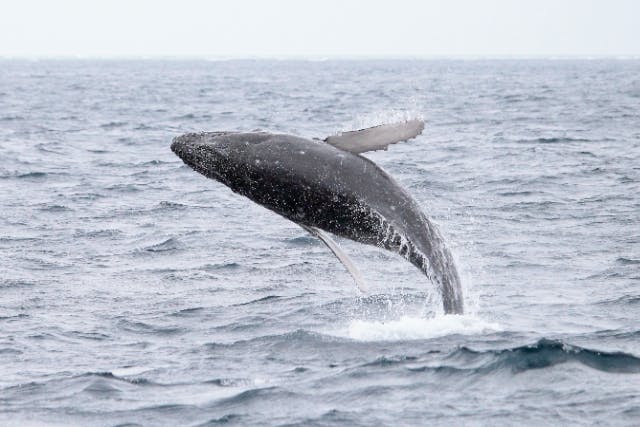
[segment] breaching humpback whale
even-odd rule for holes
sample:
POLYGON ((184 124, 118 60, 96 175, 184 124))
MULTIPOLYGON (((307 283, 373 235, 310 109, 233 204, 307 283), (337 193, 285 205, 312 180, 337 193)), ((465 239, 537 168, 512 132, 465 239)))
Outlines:
POLYGON ((172 151, 197 172, 221 182, 236 192, 296 223, 324 242, 345 265, 361 289, 364 285, 359 273, 349 259, 324 231, 362 243, 374 245, 398 253, 420 269, 440 289, 445 313, 463 314, 463 300, 460 281, 453 259, 438 230, 421 210, 417 202, 387 173, 360 153, 388 148, 390 144, 413 138, 422 132, 424 124, 420 119, 384 125, 357 131, 340 133, 321 140, 263 132, 212 132, 190 133, 174 138, 171 147, 172 151))

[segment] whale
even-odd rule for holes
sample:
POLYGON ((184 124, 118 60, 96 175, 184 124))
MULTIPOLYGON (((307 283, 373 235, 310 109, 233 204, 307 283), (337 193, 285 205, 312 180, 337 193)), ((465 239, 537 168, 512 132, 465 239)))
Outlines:
POLYGON ((462 314, 464 309, 461 281, 451 252, 437 226, 424 214, 416 200, 391 176, 362 153, 388 149, 389 145, 414 138, 424 130, 424 122, 417 119, 335 134, 323 139, 315 139, 261 131, 241 132, 224 131, 187 133, 172 139, 171 150, 187 165, 204 176, 220 182, 235 192, 295 223, 324 242, 346 267, 361 290, 365 290, 366 286, 356 266, 328 234, 385 249, 398 254, 419 269, 438 290, 445 314, 462 314))

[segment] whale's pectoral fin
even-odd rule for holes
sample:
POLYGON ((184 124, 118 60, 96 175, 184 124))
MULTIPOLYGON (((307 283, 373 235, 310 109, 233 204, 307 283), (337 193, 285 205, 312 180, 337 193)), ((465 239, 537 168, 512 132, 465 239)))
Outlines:
POLYGON ((417 119, 391 124, 386 124, 359 130, 339 133, 339 134, 327 137, 324 141, 340 149, 357 154, 369 151, 386 150, 388 145, 413 138, 419 135, 424 129, 424 121, 417 119))
POLYGON ((315 227, 312 227, 298 224, 304 229, 314 236, 320 239, 336 256, 346 268, 353 278, 359 290, 364 293, 367 291, 367 287, 360 272, 353 262, 341 248, 323 231, 315 227))

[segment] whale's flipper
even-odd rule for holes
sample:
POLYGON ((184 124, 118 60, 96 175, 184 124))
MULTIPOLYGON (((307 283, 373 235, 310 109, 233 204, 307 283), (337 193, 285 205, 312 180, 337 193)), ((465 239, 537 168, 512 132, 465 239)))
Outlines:
POLYGON ((323 231, 318 228, 298 224, 304 229, 314 236, 320 239, 336 256, 343 264, 352 276, 359 290, 364 293, 368 290, 360 272, 353 262, 339 246, 323 231))
POLYGON ((357 154, 369 151, 381 150, 387 150, 388 145, 413 138, 419 135, 424 129, 424 121, 417 119, 391 124, 381 125, 365 129, 354 131, 344 132, 331 136, 327 137, 324 141, 340 149, 357 154))

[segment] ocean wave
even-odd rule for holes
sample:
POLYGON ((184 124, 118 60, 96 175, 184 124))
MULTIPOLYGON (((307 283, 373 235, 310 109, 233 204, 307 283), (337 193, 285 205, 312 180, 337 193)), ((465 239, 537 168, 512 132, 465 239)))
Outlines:
POLYGON ((113 238, 121 235, 124 233, 120 230, 116 229, 106 229, 84 230, 79 229, 74 232, 73 236, 76 238, 83 238, 81 237, 90 238, 98 238, 102 237, 107 238, 113 238))
POLYGON ((0 117, 0 121, 20 121, 25 120, 25 117, 24 116, 16 115, 6 115, 8 116, 4 116, 0 117))
POLYGON ((105 129, 111 129, 121 127, 128 125, 128 123, 127 122, 119 121, 110 121, 112 122, 105 123, 100 125, 100 128, 105 129))
POLYGON ((139 321, 134 321, 123 319, 117 323, 118 328, 124 331, 137 334, 148 335, 158 335, 162 336, 179 334, 185 332, 184 328, 168 326, 166 327, 158 326, 139 321))
POLYGON ((170 314, 170 316, 175 317, 188 317, 196 315, 196 316, 204 310, 204 308, 202 307, 189 307, 191 308, 187 308, 179 310, 170 314))
POLYGON ((640 264, 640 259, 635 259, 623 257, 620 257, 616 259, 617 262, 623 265, 635 265, 640 264))
POLYGON ((111 336, 103 333, 97 332, 88 332, 78 331, 74 330, 74 331, 65 332, 64 335, 70 338, 76 338, 85 340, 100 341, 104 341, 112 337, 111 336))
POLYGON ((382 356, 378 358, 371 362, 368 362, 361 366, 368 367, 366 366, 380 367, 393 366, 395 365, 408 363, 416 361, 419 358, 415 356, 399 355, 401 356, 386 357, 388 356, 382 356))
POLYGON ((559 340, 542 339, 534 344, 502 349, 476 350, 463 346, 443 356, 441 351, 430 351, 427 355, 414 356, 406 355, 384 356, 358 366, 350 372, 351 378, 371 374, 370 369, 404 369, 409 373, 431 373, 445 375, 471 375, 486 378, 501 372, 519 374, 527 371, 550 368, 567 363, 575 363, 601 372, 621 374, 640 374, 640 358, 624 352, 605 352, 568 344, 559 340))
MULTIPOLYGON (((298 348, 310 348, 331 343, 336 343, 341 344, 349 341, 342 337, 334 336, 306 330, 299 329, 294 331, 256 337, 244 340, 239 340, 227 343, 215 342, 205 343, 204 346, 208 351, 215 351, 223 349, 252 348, 263 346, 274 348, 279 347, 291 349, 298 348)), ((254 320, 264 322, 265 318, 256 316, 254 320)), ((243 328, 235 323, 226 326, 232 326, 238 329, 243 328)))
POLYGON ((166 252, 171 252, 176 251, 182 248, 182 244, 175 238, 169 238, 159 243, 148 246, 142 249, 145 251, 153 253, 166 252))
POLYGON ((69 196, 73 201, 82 200, 87 200, 91 201, 96 200, 102 198, 106 197, 105 196, 99 193, 87 192, 82 192, 78 193, 73 193, 69 194, 69 196))
POLYGON ((637 342, 638 338, 640 338, 640 330, 633 330, 629 331, 619 330, 606 330, 600 331, 594 335, 600 340, 608 338, 612 338, 618 340, 628 340, 633 342, 637 342))
POLYGON ((573 362, 578 363, 599 371, 611 373, 640 373, 640 358, 623 352, 602 352, 568 344, 558 340, 541 339, 536 344, 499 350, 477 351, 463 347, 450 354, 449 359, 465 358, 468 362, 477 359, 489 359, 481 367, 474 369, 484 373, 488 371, 507 370, 517 373, 534 369, 539 369, 551 367, 560 364, 573 362))
POLYGON ((269 295, 264 297, 256 299, 246 302, 236 304, 233 306, 242 306, 254 304, 256 303, 271 302, 275 300, 281 299, 283 297, 276 295, 269 295))
POLYGON ((290 391, 276 386, 265 386, 267 387, 252 388, 241 392, 234 395, 217 401, 214 405, 216 407, 240 407, 249 405, 256 401, 272 401, 272 402, 292 400, 300 397, 299 393, 290 391))
POLYGON ((15 279, 0 279, 0 289, 16 288, 20 288, 36 286, 40 283, 35 281, 15 279))
POLYGON ((183 210, 187 208, 188 208, 188 206, 177 202, 165 201, 161 201, 158 205, 158 210, 164 211, 169 210, 183 210))
POLYGON ((21 401, 25 399, 30 399, 34 396, 49 396, 50 399, 54 396, 59 399, 69 398, 75 395, 84 393, 97 394, 109 394, 123 390, 125 387, 134 390, 140 387, 147 387, 162 386, 161 384, 157 384, 140 377, 136 378, 128 378, 114 375, 112 372, 107 371, 99 372, 88 372, 72 375, 56 375, 52 378, 9 386, 1 389, 3 395, 10 401, 21 401))
POLYGON ((517 142, 524 143, 551 144, 571 143, 576 142, 590 142, 591 140, 589 139, 573 137, 540 137, 538 138, 526 139, 522 139, 517 142))
POLYGON ((234 262, 228 262, 224 263, 212 264, 207 264, 203 266, 202 267, 203 270, 207 271, 230 270, 234 270, 238 269, 242 267, 243 266, 238 263, 234 262))
POLYGON ((49 175, 47 172, 37 171, 31 171, 33 172, 19 173, 21 172, 6 173, 0 176, 0 178, 6 179, 10 178, 25 179, 41 179, 45 178, 49 175))
POLYGON ((152 159, 152 160, 145 161, 133 163, 132 165, 138 167, 156 166, 161 165, 175 164, 177 162, 173 161, 164 161, 156 159, 152 159))
POLYGON ((38 210, 44 212, 62 212, 73 211, 73 209, 69 207, 64 205, 52 204, 48 204, 44 203, 46 204, 40 204, 38 210))
POLYGON ((153 382, 141 377, 129 377, 122 375, 116 375, 110 371, 105 371, 101 372, 89 372, 80 375, 75 378, 101 378, 118 382, 124 382, 137 385, 162 385, 153 382))
POLYGON ((640 295, 626 294, 628 295, 623 295, 619 297, 606 299, 599 302, 598 304, 605 305, 633 305, 640 304, 640 295))
POLYGON ((128 193, 139 192, 143 191, 143 189, 144 185, 128 184, 123 184, 120 183, 111 185, 105 187, 106 190, 119 192, 124 193, 128 193))
MULTIPOLYGON (((0 315, 0 321, 9 320, 22 319, 27 318, 30 316, 28 314, 22 313, 17 313, 19 314, 11 315, 0 315)), ((2 287, 1 285, 0 288, 2 287)))
POLYGON ((298 425, 308 425, 312 426, 325 425, 338 425, 361 426, 366 426, 371 424, 364 420, 361 413, 332 409, 315 418, 304 418, 298 425))
POLYGON ((239 421, 242 417, 240 414, 231 413, 218 418, 213 418, 201 424, 199 424, 195 427, 206 427, 218 425, 222 424, 226 424, 239 421))
POLYGON ((242 378, 218 378, 209 380, 203 382, 203 384, 210 384, 215 385, 221 387, 232 387, 247 386, 254 385, 255 382, 251 380, 242 378))

